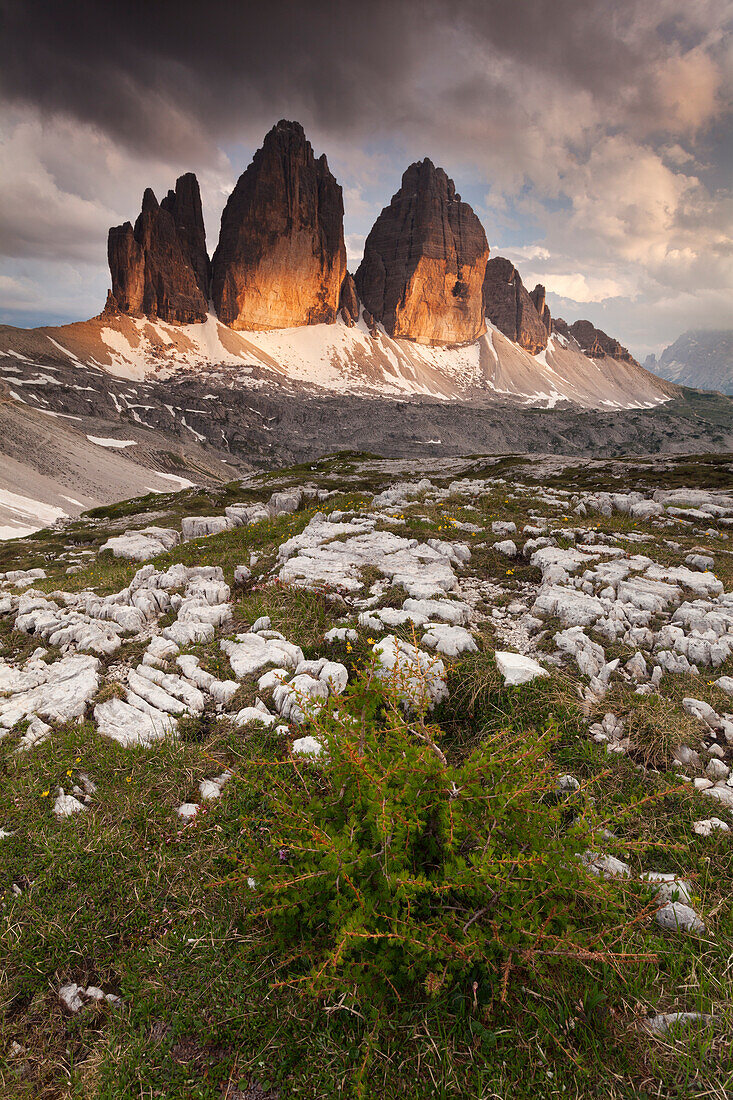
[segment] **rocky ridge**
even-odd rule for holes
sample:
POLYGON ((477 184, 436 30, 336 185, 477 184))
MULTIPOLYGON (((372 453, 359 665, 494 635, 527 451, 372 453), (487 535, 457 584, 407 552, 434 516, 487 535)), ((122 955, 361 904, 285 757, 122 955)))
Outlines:
POLYGON ((561 317, 552 320, 553 330, 568 338, 572 337, 578 343, 584 354, 593 359, 603 359, 607 357, 623 362, 634 363, 635 361, 628 350, 616 340, 597 328, 589 320, 578 320, 569 326, 561 317))
POLYGON ((658 360, 655 355, 648 356, 644 362, 645 368, 662 377, 682 385, 713 390, 726 394, 733 394, 733 330, 687 331, 664 350, 658 360))
POLYGON ((375 342, 383 332, 393 339, 446 348, 472 345, 486 332, 486 319, 517 346, 534 356, 544 352, 552 331, 576 342, 587 357, 635 364, 627 349, 587 321, 552 320, 542 284, 528 292, 514 264, 502 257, 489 258, 489 247, 480 221, 456 191, 453 181, 427 158, 406 168, 400 189, 379 215, 366 240, 363 258, 354 277, 346 271, 342 190, 328 168, 325 154, 316 159, 300 123, 282 120, 272 128, 232 192, 223 211, 219 242, 210 264, 207 256, 198 184, 192 173, 182 177, 160 205, 148 188, 134 231, 129 222, 110 230, 108 252, 113 284, 105 312, 183 323, 204 321, 210 294, 218 320, 231 329, 249 332, 272 331, 341 321, 353 327, 361 317, 375 342))

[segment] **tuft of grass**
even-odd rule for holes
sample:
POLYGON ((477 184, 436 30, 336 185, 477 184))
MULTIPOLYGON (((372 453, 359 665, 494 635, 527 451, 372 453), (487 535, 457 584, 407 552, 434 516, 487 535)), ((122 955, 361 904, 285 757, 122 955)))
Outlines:
POLYGON ((339 594, 327 588, 308 588, 276 582, 262 585, 252 589, 238 600, 235 607, 234 631, 247 630, 259 617, 266 616, 270 618, 273 629, 281 631, 289 640, 297 643, 307 655, 323 646, 323 635, 339 622, 347 608, 339 594))
POLYGON ((638 695, 625 685, 614 685, 599 711, 598 718, 602 716, 600 712, 611 711, 624 720, 624 734, 628 735, 633 745, 633 754, 645 767, 666 768, 670 766, 676 749, 681 745, 699 749, 702 739, 702 731, 699 721, 686 713, 679 705, 660 695, 638 695))

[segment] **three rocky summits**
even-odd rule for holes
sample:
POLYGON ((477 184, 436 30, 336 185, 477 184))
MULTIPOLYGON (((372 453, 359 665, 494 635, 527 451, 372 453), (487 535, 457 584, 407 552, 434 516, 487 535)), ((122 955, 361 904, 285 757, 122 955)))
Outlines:
POLYGON ((212 308, 221 322, 233 329, 251 331, 335 322, 339 315, 350 326, 361 317, 376 338, 380 324, 388 335, 427 345, 453 346, 471 343, 486 331, 485 317, 506 336, 534 355, 546 347, 551 331, 575 338, 587 355, 631 359, 629 352, 585 320, 571 326, 550 316, 541 284, 528 293, 514 264, 502 257, 489 258, 489 246, 479 218, 461 198, 447 174, 427 158, 408 166, 400 188, 380 214, 366 240, 363 259, 353 277, 347 270, 342 189, 329 168, 325 154, 317 159, 300 123, 281 120, 272 128, 237 183, 223 210, 218 245, 209 261, 198 181, 192 172, 182 176, 161 203, 147 188, 135 226, 128 222, 109 230, 108 255, 112 284, 105 310, 181 324, 204 322, 212 308))

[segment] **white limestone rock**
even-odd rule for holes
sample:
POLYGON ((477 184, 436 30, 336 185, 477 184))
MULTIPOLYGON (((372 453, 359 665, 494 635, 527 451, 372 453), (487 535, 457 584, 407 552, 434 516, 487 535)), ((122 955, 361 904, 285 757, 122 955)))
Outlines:
POLYGON ((545 618, 557 617, 565 627, 579 626, 586 627, 591 626, 605 614, 604 603, 598 598, 561 585, 552 584, 541 588, 532 608, 532 614, 545 618))
POLYGON ((408 597, 403 603, 402 610, 414 616, 413 621, 418 622, 418 617, 423 617, 423 621, 436 619, 456 626, 465 625, 471 617, 471 608, 467 603, 455 600, 445 599, 416 599, 408 597))
POLYGON ((158 635, 152 638, 143 657, 143 663, 149 665, 157 666, 168 660, 178 656, 179 652, 179 647, 171 640, 158 635))
POLYGON ((213 778, 200 781, 199 790, 203 801, 210 801, 219 798, 224 787, 231 779, 234 774, 228 770, 213 778))
POLYGON ((106 702, 97 705, 94 710, 94 717, 101 735, 109 737, 125 747, 148 746, 175 732, 177 728, 177 721, 169 714, 154 709, 142 710, 118 698, 112 698, 106 702))
POLYGON ((239 726, 246 726, 252 724, 261 724, 267 727, 273 727, 277 722, 277 717, 268 711, 264 705, 260 706, 255 705, 242 708, 234 717, 235 723, 239 726))
POLYGON ((258 679, 258 689, 262 692, 272 690, 290 678, 292 674, 292 670, 287 670, 283 668, 277 668, 269 670, 258 679))
POLYGON ((682 701, 683 708, 687 713, 703 722, 713 729, 717 728, 720 722, 720 718, 716 711, 708 704, 703 701, 688 697, 682 701))
POLYGON ((273 702, 276 709, 283 718, 298 725, 303 724, 308 717, 318 713, 329 694, 329 684, 305 672, 294 676, 292 680, 275 688, 273 694, 273 702))
POLYGON ((53 806, 53 812, 58 820, 62 820, 79 812, 87 809, 85 804, 77 799, 74 795, 66 794, 63 788, 59 788, 58 793, 53 806))
POLYGON ((220 533, 230 529, 234 526, 232 519, 226 515, 213 517, 184 517, 181 522, 181 536, 183 541, 194 539, 220 533))
POLYGON ((313 736, 310 735, 297 739, 293 742, 292 751, 295 754, 317 759, 321 757, 324 751, 322 743, 313 736))
POLYGON ((648 882, 654 887, 656 895, 662 902, 681 902, 686 905, 690 905, 693 895, 692 888, 690 884, 673 873, 649 871, 642 874, 642 879, 648 882))
POLYGON ((235 586, 239 588, 244 588, 251 578, 252 574, 250 569, 244 565, 239 565, 235 567, 233 577, 235 586))
POLYGON ((341 628, 337 627, 331 629, 324 635, 324 639, 327 644, 344 643, 348 643, 353 644, 358 642, 358 635, 357 631, 351 628, 341 628))
POLYGON ((394 585, 402 585, 413 599, 426 598, 453 591, 457 583, 452 563, 466 560, 465 555, 471 553, 466 546, 433 540, 423 544, 388 532, 372 530, 374 521, 361 521, 344 524, 330 523, 318 513, 302 533, 283 544, 279 550, 279 558, 283 563, 278 576, 282 582, 308 586, 324 583, 352 593, 363 588, 359 570, 375 565, 394 585), (347 539, 337 537, 349 532, 361 532, 347 539))
POLYGON ((206 643, 213 640, 215 636, 215 629, 214 624, 192 620, 184 622, 176 621, 163 629, 162 636, 171 641, 181 648, 195 644, 206 643))
POLYGON ((682 931, 697 934, 701 934, 706 931, 704 923, 691 907, 679 901, 673 901, 665 904, 656 912, 655 921, 665 930, 678 932, 682 931))
POLYGON ((639 1021, 639 1029, 655 1036, 664 1037, 672 1031, 680 1029, 686 1030, 692 1027, 702 1027, 710 1025, 713 1021, 712 1016, 695 1012, 681 1012, 680 1011, 661 1014, 639 1021))
POLYGON ((23 718, 41 717, 56 722, 63 723, 83 717, 88 703, 99 690, 99 659, 90 655, 74 654, 48 664, 40 660, 31 658, 20 671, 4 661, 0 661, 0 691, 9 693, 6 698, 0 698, 0 728, 10 729, 23 718))
POLYGON ((591 851, 587 851, 581 856, 581 860, 591 873, 601 878, 622 878, 631 876, 631 868, 623 861, 615 857, 591 851))
POLYGON ((434 624, 427 627, 422 637, 421 644, 442 654, 449 657, 456 657, 463 653, 478 651, 478 647, 471 633, 463 627, 440 624, 434 624))
POLYGON ((697 835, 706 838, 710 837, 715 831, 730 832, 730 826, 724 821, 716 817, 711 818, 698 820, 693 823, 693 832, 697 835))
POLYGON ((703 794, 716 800, 723 804, 729 811, 733 812, 733 789, 724 783, 711 786, 704 790, 703 794))
POLYGON ((332 694, 342 694, 346 688, 349 676, 347 667, 340 662, 324 661, 318 673, 318 678, 322 681, 328 684, 329 689, 332 694))
POLYGON ((301 504, 302 498, 302 494, 300 490, 296 488, 274 492, 271 497, 268 506, 273 515, 277 515, 285 513, 291 513, 297 511, 301 504))
POLYGON ((548 671, 532 658, 516 653, 505 651, 495 651, 495 658, 497 667, 505 682, 509 686, 515 686, 527 683, 537 678, 550 676, 548 671))
POLYGON ((574 657, 581 673, 591 678, 600 676, 606 664, 604 648, 588 637, 582 627, 577 626, 566 629, 555 634, 553 640, 560 651, 574 657))
POLYGON ((129 530, 118 536, 113 536, 100 546, 100 553, 108 549, 116 558, 124 558, 134 561, 146 561, 170 550, 180 541, 180 535, 176 530, 168 528, 159 528, 155 526, 137 530, 129 530))
POLYGON ((52 732, 52 727, 37 717, 33 717, 25 731, 22 735, 17 748, 18 752, 27 751, 33 747, 38 745, 48 739, 52 732))
POLYGON ((302 650, 297 645, 280 639, 265 639, 260 634, 248 633, 236 635, 236 641, 222 640, 220 646, 227 656, 237 679, 241 679, 256 672, 270 664, 280 667, 295 669, 303 659, 302 650))

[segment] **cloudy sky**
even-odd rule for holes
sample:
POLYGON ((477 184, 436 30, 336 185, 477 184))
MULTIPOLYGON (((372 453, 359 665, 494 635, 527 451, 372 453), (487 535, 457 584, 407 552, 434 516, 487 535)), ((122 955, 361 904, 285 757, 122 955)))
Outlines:
POLYGON ((324 151, 344 190, 350 266, 357 264, 364 237, 410 161, 427 156, 444 167, 483 221, 493 254, 510 256, 528 284, 546 283, 551 311, 571 321, 586 316, 642 356, 669 343, 687 327, 733 327, 733 145, 731 130, 733 79, 733 4, 728 0, 262 0, 257 3, 77 0, 73 3, 0 0, 3 63, 0 67, 0 322, 27 325, 74 320, 100 312, 107 292, 106 237, 108 226, 136 217, 147 184, 161 197, 183 171, 194 170, 201 182, 210 252, 215 248, 222 203, 267 130, 281 117, 301 120, 317 154, 324 151))

